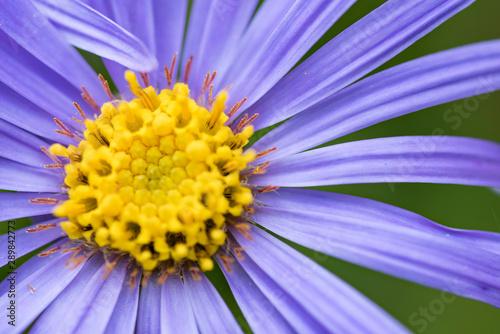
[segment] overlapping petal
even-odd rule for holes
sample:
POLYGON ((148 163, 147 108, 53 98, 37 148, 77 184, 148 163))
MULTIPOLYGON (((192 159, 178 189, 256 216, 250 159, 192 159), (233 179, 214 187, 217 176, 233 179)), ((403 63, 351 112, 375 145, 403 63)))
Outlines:
POLYGON ((254 124, 257 130, 282 121, 323 100, 367 74, 392 58, 445 21, 472 3, 474 0, 425 0, 421 1, 389 0, 378 8, 334 38, 285 77, 247 112, 261 114, 254 124))
POLYGON ((433 136, 409 136, 374 139, 345 143, 308 151, 274 161, 269 166, 266 173, 252 178, 251 183, 258 185, 274 185, 288 187, 297 187, 365 183, 383 183, 408 182, 457 184, 495 187, 500 185, 500 145, 490 141, 461 137, 433 136))
POLYGON ((500 307, 500 255, 489 250, 497 252, 500 244, 500 238, 498 234, 475 231, 469 236, 467 231, 462 232, 440 226, 417 215, 392 206, 365 199, 345 195, 307 190, 283 189, 277 194, 265 194, 259 198, 267 206, 257 206, 254 219, 261 225, 282 236, 316 251, 318 256, 323 253, 398 277, 463 296, 480 300, 500 307))

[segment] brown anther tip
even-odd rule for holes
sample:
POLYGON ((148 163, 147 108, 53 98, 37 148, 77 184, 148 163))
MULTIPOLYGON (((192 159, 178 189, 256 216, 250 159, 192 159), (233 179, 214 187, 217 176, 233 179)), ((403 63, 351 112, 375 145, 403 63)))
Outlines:
POLYGON ((268 149, 259 153, 256 155, 256 159, 259 158, 260 158, 277 150, 277 147, 273 147, 275 148, 268 149))
POLYGON ((85 86, 82 86, 82 90, 83 92, 81 95, 84 101, 88 103, 94 110, 99 111, 99 107, 97 103, 92 96, 85 86))
MULTIPOLYGON (((101 85, 102 85, 107 95, 110 99, 111 101, 115 100, 115 98, 110 89, 109 84, 102 75, 103 74, 99 74, 98 76, 100 81, 101 81, 101 85)), ((99 109, 98 110, 99 112, 99 109)))
POLYGON ((194 57, 195 56, 191 55, 186 64, 184 74, 184 78, 183 82, 187 84, 189 79, 190 74, 193 61, 194 57))
POLYGON ((57 252, 62 249, 62 246, 59 246, 55 247, 46 251, 43 252, 37 255, 40 257, 45 257, 49 255, 57 252))
POLYGON ((235 104, 230 111, 227 116, 230 117, 232 117, 244 104, 247 100, 246 96, 245 98, 235 104))
POLYGON ((29 284, 28 284, 30 291, 31 294, 33 294, 36 289, 34 287, 29 284))
POLYGON ((279 189, 279 186, 267 186, 258 190, 258 193, 263 193, 275 191, 279 189))
POLYGON ((143 81, 145 87, 148 87, 149 85, 149 76, 147 72, 139 72, 139 74, 141 77, 143 81))
POLYGON ((57 199, 49 198, 34 198, 36 199, 28 200, 31 204, 57 204, 59 201, 57 199))
POLYGON ((152 274, 152 271, 146 271, 143 276, 142 278, 141 285, 141 286, 146 287, 148 285, 149 279, 152 274))

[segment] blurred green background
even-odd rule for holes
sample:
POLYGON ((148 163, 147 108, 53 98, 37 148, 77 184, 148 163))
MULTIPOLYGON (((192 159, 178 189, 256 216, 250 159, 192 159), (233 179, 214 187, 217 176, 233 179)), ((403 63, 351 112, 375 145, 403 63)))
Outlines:
MULTIPOLYGON (((421 322, 409 321, 412 315, 442 299, 441 292, 391 277, 332 258, 326 258, 321 264, 380 305, 415 333, 500 333, 500 310, 483 303, 458 297, 452 303, 444 303, 444 310, 426 320, 420 315, 416 317, 421 322)), ((416 212, 438 223, 455 228, 487 230, 500 233, 500 196, 485 188, 451 185, 409 184, 397 184, 392 188, 385 184, 324 187, 318 189, 344 193, 374 199, 416 212)), ((446 135, 476 137, 500 142, 500 91, 488 95, 470 117, 463 120, 458 128, 453 128, 454 123, 445 122, 444 113, 460 101, 438 106, 379 124, 340 139, 334 143, 380 137, 407 135, 431 135, 436 128, 446 135)), ((376 71, 428 54, 470 43, 500 38, 499 0, 480 0, 442 25, 376 71)), ((308 54, 312 53, 332 38, 385 1, 381 0, 359 0, 315 46, 308 54)), ((207 275, 223 295, 243 327, 248 329, 220 271, 215 270, 207 275)), ((30 224, 28 220, 18 219, 17 228, 30 224)), ((312 258, 313 252, 299 246, 293 245, 312 258)), ((0 224, 2 234, 6 232, 6 224, 0 224)), ((4 277, 4 272, 0 272, 0 278, 4 277)))

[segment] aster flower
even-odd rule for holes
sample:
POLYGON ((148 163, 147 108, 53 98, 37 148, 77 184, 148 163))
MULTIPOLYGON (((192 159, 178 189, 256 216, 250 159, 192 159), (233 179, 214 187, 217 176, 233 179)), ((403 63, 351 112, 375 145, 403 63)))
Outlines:
MULTIPOLYGON (((34 225, 17 232, 13 249, 17 258, 50 243, 45 250, 15 270, 15 327, 5 321, 0 323, 1 332, 21 332, 34 322, 31 331, 114 333, 200 332, 241 333, 239 324, 204 273, 219 265, 248 324, 254 332, 356 332, 399 333, 407 330, 356 290, 269 232, 322 253, 417 283, 500 306, 500 238, 496 233, 450 229, 400 208, 362 198, 299 188, 326 185, 387 182, 429 182, 500 187, 500 144, 471 138, 424 136, 381 138, 316 148, 323 143, 383 121, 432 106, 500 89, 500 41, 479 43, 423 57, 361 79, 474 1, 456 0, 388 1, 339 35, 291 71, 296 63, 355 0, 327 0, 265 1, 254 15, 258 1, 194 1, 184 39, 188 1, 121 1, 19 0, 0 3, 0 99, 0 188, 17 192, 0 194, 1 221, 33 216, 34 225), (101 56, 119 92, 113 95, 106 80, 97 77, 73 46, 101 56), (288 120, 249 145, 253 132, 288 120)), ((10 279, 0 283, 2 309, 9 308, 10 279)), ((2 250, 10 244, 8 234, 0 237, 2 250)), ((8 254, 1 253, 0 264, 10 266, 8 254)))

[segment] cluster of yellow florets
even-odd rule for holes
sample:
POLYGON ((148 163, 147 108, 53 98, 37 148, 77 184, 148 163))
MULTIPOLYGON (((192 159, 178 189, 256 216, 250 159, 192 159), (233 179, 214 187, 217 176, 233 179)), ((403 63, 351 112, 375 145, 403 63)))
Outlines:
POLYGON ((254 132, 250 126, 235 134, 224 124, 228 117, 223 113, 226 93, 221 93, 210 111, 200 106, 189 97, 189 88, 184 84, 177 83, 172 90, 162 90, 158 95, 152 87, 141 89, 133 72, 127 72, 126 76, 132 91, 138 98, 129 102, 117 101, 104 104, 101 109, 102 115, 95 120, 85 120, 85 139, 76 146, 53 145, 49 151, 53 154, 67 158, 65 183, 69 188, 69 199, 56 208, 55 215, 69 219, 61 225, 70 238, 86 240, 114 250, 129 253, 147 270, 152 270, 162 261, 172 260, 178 263, 188 260, 197 261, 202 270, 209 270, 214 266, 211 257, 226 240, 225 223, 228 216, 240 216, 244 207, 253 201, 251 190, 241 184, 240 174, 255 157, 253 152, 242 153, 242 148, 254 132))

